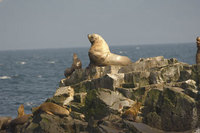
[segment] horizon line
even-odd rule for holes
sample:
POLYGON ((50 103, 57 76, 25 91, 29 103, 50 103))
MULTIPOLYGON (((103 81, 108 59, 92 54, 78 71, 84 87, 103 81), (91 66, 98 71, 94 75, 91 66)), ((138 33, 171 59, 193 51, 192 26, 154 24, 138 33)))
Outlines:
MULTIPOLYGON (((26 48, 22 49, 24 48, 14 49, 5 49, 1 50, 0 48, 0 52, 13 51, 17 51, 32 50, 44 50, 59 49, 65 49, 70 48, 68 49, 79 48, 88 48, 91 46, 80 46, 79 45, 75 46, 61 47, 51 47, 47 48, 49 47, 43 48, 26 48)), ((143 46, 148 45, 175 45, 173 44, 177 45, 188 44, 197 43, 195 42, 182 42, 180 43, 164 43, 148 44, 121 44, 113 45, 111 44, 108 46, 113 47, 128 46, 140 46, 145 45, 143 46)))

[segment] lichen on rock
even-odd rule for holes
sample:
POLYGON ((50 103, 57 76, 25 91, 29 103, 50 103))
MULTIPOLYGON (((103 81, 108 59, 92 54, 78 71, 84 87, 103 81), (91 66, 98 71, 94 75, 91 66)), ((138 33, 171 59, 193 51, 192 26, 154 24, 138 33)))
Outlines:
POLYGON ((119 132, 123 133, 128 132, 142 132, 147 129, 151 132, 156 131, 162 132, 167 131, 176 131, 178 132, 191 131, 200 125, 199 87, 200 79, 200 65, 191 65, 181 62, 174 58, 169 59, 159 56, 160 57, 143 58, 127 66, 114 66, 94 67, 83 69, 77 69, 68 78, 60 80, 60 86, 56 91, 53 97, 47 99, 48 102, 52 102, 71 110, 70 116, 61 117, 56 115, 51 115, 44 113, 33 114, 35 115, 20 129, 24 132, 28 131, 33 132, 51 132, 52 128, 57 129, 57 132, 97 132, 101 133, 108 132, 119 132), (142 104, 139 106, 135 106, 137 102, 142 104), (134 122, 141 122, 141 125, 134 122))

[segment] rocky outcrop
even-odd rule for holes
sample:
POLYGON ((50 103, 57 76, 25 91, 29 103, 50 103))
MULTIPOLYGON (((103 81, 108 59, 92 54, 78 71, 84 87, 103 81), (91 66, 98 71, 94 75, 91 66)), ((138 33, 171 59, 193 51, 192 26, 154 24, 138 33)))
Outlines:
POLYGON ((200 76, 200 65, 190 65, 179 61, 174 58, 168 60, 161 56, 160 56, 157 57, 141 59, 130 65, 121 67, 119 66, 94 67, 85 69, 76 69, 70 77, 61 80, 59 88, 56 91, 53 97, 47 99, 47 102, 52 102, 71 110, 70 115, 63 117, 55 115, 51 115, 44 113, 36 113, 20 129, 21 132, 77 132, 117 133, 124 133, 128 132, 139 133, 147 131, 150 132, 162 132, 173 131, 180 132, 196 130, 196 129, 200 124, 199 92, 200 76))
POLYGON ((12 119, 11 117, 0 117, 0 132, 6 132, 7 127, 8 129, 9 124, 12 119))

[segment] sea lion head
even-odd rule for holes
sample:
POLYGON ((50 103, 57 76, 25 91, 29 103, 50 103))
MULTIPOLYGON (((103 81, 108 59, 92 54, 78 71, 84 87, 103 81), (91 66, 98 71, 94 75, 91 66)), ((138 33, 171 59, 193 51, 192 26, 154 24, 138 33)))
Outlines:
POLYGON ((88 38, 91 43, 92 46, 94 43, 98 43, 104 41, 104 40, 100 35, 96 34, 88 34, 88 38))
POLYGON ((197 43, 199 43, 200 45, 200 36, 196 38, 197 43))
POLYGON ((73 56, 73 63, 71 67, 71 69, 75 69, 73 70, 77 69, 81 69, 82 67, 82 65, 81 61, 78 57, 76 53, 74 53, 73 56))
POLYGON ((73 53, 73 60, 76 60, 78 57, 76 53, 73 53))

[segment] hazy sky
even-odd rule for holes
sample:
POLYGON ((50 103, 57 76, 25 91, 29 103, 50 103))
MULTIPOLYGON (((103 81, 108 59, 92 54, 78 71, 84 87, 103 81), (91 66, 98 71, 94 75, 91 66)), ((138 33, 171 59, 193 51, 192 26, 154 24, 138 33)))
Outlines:
POLYGON ((109 45, 126 45, 149 44, 183 43, 188 42, 195 42, 196 36, 200 35, 200 0, 0 0, 0 50, 15 49, 25 49, 48 48, 77 47, 76 46, 90 47, 90 44, 87 38, 87 34, 92 33, 97 33, 103 36, 109 45))

